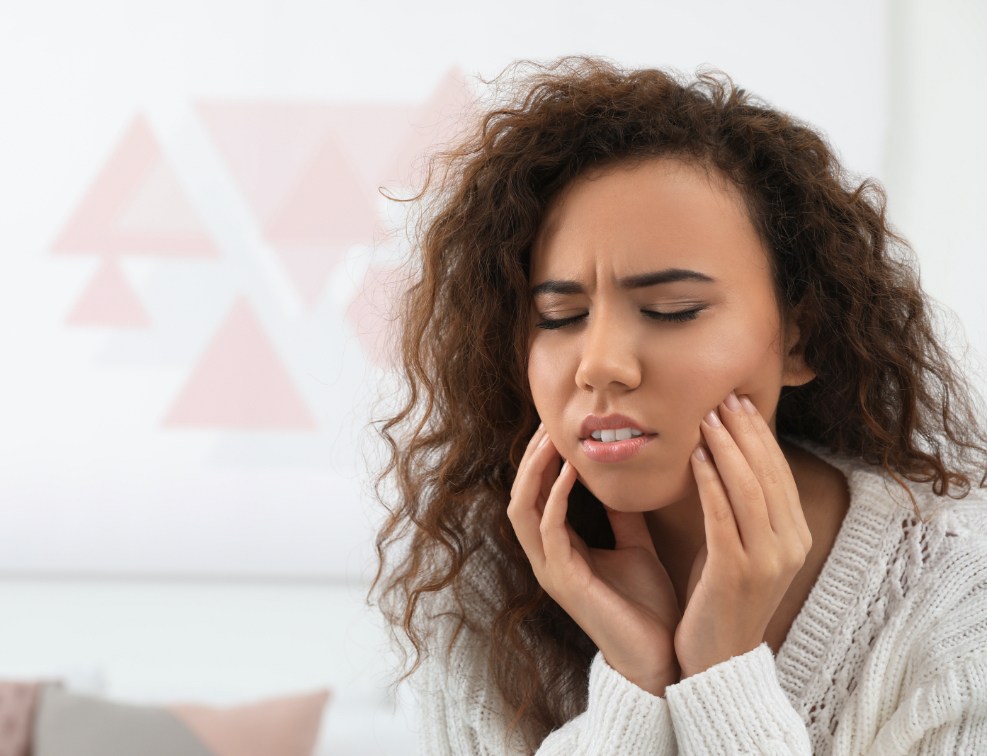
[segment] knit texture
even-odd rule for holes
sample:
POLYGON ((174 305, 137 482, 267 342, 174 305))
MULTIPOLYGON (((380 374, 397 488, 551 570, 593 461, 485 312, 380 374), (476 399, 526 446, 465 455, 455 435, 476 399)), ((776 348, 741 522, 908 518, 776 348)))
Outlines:
MULTIPOLYGON (((814 451, 847 476, 851 504, 828 559, 776 658, 765 645, 666 688, 666 698, 652 696, 618 674, 597 654, 588 672, 587 710, 547 736, 538 754, 869 754, 987 754, 987 502, 981 490, 960 501, 935 496, 927 485, 909 485, 922 516, 917 517, 908 494, 879 469, 814 451)), ((423 754, 498 754, 527 752, 519 737, 507 738, 510 714, 491 681, 481 636, 463 627, 447 652, 449 623, 436 623, 431 652, 414 677, 421 707, 421 745, 423 754)), ((480 568, 476 573, 474 602, 479 615, 492 611, 495 592, 480 568)))

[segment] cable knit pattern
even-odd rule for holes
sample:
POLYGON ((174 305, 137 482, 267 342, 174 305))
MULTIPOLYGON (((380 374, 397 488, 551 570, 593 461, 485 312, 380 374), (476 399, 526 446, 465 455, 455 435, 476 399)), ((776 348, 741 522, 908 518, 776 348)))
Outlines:
MULTIPOLYGON (((917 517, 907 494, 880 470, 811 449, 846 474, 852 501, 831 553, 776 658, 765 645, 667 688, 665 699, 650 695, 620 676, 597 654, 589 671, 586 711, 546 737, 538 754, 866 754, 870 756, 909 754, 987 754, 987 502, 981 490, 960 502, 934 496, 927 486, 911 486, 923 517, 917 517)), ((510 717, 485 668, 482 639, 464 628, 447 656, 448 622, 435 625, 434 650, 415 677, 422 709, 422 747, 425 754, 497 754, 526 752, 518 738, 508 739, 506 729, 510 717)), ((476 607, 489 609, 495 597, 480 568, 476 570, 476 607)))

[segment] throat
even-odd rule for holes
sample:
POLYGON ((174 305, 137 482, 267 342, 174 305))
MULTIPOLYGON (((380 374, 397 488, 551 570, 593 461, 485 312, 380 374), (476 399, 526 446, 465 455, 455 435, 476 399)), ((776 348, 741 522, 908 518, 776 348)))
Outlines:
POLYGON ((705 534, 701 506, 697 498, 694 502, 686 501, 657 510, 645 513, 647 525, 658 556, 668 574, 675 591, 680 610, 684 611, 686 605, 692 569, 700 550, 705 546, 705 534))

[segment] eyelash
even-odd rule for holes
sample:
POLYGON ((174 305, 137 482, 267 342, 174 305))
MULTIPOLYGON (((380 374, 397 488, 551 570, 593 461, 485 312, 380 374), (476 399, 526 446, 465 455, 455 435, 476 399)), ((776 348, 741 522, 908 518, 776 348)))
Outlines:
MULTIPOLYGON (((654 320, 662 322, 679 323, 694 320, 705 307, 700 307, 694 309, 671 313, 642 310, 642 314, 654 320)), ((585 313, 572 317, 557 319, 544 319, 535 325, 541 329, 551 330, 562 328, 576 323, 586 318, 589 313, 585 313)))

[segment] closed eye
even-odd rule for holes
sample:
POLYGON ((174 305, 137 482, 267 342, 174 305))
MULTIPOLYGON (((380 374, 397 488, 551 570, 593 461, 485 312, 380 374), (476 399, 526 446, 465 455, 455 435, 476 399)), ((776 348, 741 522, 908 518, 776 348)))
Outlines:
POLYGON ((698 307, 693 309, 673 312, 666 312, 643 310, 641 312, 648 317, 657 320, 664 322, 683 322, 695 319, 698 315, 706 307, 698 307))
MULTIPOLYGON (((667 312, 647 310, 641 310, 642 314, 651 319, 663 322, 679 323, 694 320, 706 307, 698 307, 693 309, 673 312, 667 312)), ((549 330, 563 328, 577 323, 585 319, 589 313, 585 312, 578 315, 562 318, 547 318, 543 316, 541 321, 536 324, 538 328, 549 330)))
POLYGON ((540 328, 549 330, 561 328, 574 324, 586 318, 589 313, 583 313, 578 315, 564 318, 546 318, 542 315, 542 320, 535 325, 540 328))

